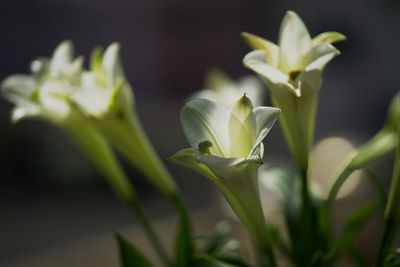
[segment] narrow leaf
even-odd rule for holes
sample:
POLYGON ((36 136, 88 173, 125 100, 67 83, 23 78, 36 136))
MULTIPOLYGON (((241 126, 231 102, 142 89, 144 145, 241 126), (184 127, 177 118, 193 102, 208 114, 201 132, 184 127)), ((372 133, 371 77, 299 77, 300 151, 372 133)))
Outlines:
POLYGON ((123 267, 151 267, 152 265, 143 255, 141 252, 119 234, 117 234, 116 237, 118 241, 119 246, 120 256, 121 263, 123 267))
POLYGON ((190 228, 188 220, 186 218, 182 218, 176 237, 175 250, 175 266, 177 267, 181 267, 190 266, 190 260, 192 252, 192 246, 190 232, 190 228))

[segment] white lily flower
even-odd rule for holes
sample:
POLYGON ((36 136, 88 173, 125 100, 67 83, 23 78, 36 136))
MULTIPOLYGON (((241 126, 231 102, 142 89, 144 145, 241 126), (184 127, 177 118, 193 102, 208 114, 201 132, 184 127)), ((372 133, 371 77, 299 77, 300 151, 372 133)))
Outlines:
POLYGON ((51 58, 40 58, 33 61, 31 65, 31 75, 19 74, 13 75, 7 78, 3 81, 1 86, 5 97, 16 105, 12 113, 12 120, 16 122, 21 119, 27 117, 37 117, 51 120, 57 123, 62 123, 68 116, 70 112, 70 107, 65 98, 72 92, 70 91, 80 83, 80 78, 83 59, 80 57, 73 59, 73 50, 72 43, 68 41, 63 41, 55 50, 51 58))
POLYGON ((133 109, 134 101, 133 92, 125 76, 120 59, 120 45, 117 43, 113 43, 105 50, 104 55, 100 48, 95 48, 92 54, 90 63, 91 67, 90 71, 84 72, 82 76, 82 82, 78 89, 71 94, 70 98, 79 105, 83 112, 91 116, 98 118, 115 113, 119 115, 125 115, 131 113, 133 109))
POLYGON ((244 223, 260 246, 269 247, 265 229, 265 224, 258 191, 258 178, 257 169, 262 163, 264 149, 262 141, 268 133, 278 117, 280 111, 276 108, 266 107, 253 107, 251 101, 245 94, 236 103, 232 110, 205 99, 193 99, 184 106, 181 112, 181 120, 183 129, 191 148, 182 150, 171 157, 170 162, 188 167, 200 173, 217 185, 239 217, 244 223))
POLYGON ((219 69, 214 68, 208 71, 205 78, 205 89, 199 91, 189 96, 192 98, 202 98, 210 100, 224 106, 229 109, 233 107, 238 99, 245 93, 251 100, 254 106, 263 106, 265 99, 265 91, 261 82, 256 76, 248 75, 242 77, 236 81, 232 80, 226 73, 219 69))
POLYGON ((84 116, 77 110, 75 106, 70 105, 68 98, 81 83, 83 57, 73 59, 73 44, 69 41, 63 41, 55 50, 51 58, 40 58, 33 61, 31 65, 31 75, 19 74, 13 75, 5 79, 1 85, 4 97, 15 104, 16 106, 12 112, 12 120, 16 122, 24 118, 37 118, 45 120, 59 127, 68 133, 93 161, 96 166, 102 171, 106 178, 113 188, 124 201, 130 202, 135 201, 136 195, 121 167, 115 159, 111 150, 108 144, 104 138, 95 127, 90 124, 84 116))
POLYGON ((282 110, 280 121, 290 148, 299 166, 303 170, 307 170, 309 151, 313 141, 315 119, 318 91, 321 86, 323 70, 328 62, 341 53, 331 43, 345 40, 345 36, 336 32, 325 32, 312 39, 303 22, 294 11, 288 11, 281 25, 278 45, 254 35, 247 33, 241 34, 247 42, 255 50, 247 54, 243 61, 246 67, 254 71, 262 77, 270 91, 273 104, 282 110))
POLYGON ((157 188, 165 195, 169 197, 176 196, 178 190, 175 183, 157 155, 145 133, 134 109, 134 98, 133 91, 126 78, 123 69, 120 57, 120 45, 117 43, 112 43, 104 52, 99 48, 95 48, 91 56, 90 71, 85 71, 82 75, 82 83, 70 94, 69 99, 78 106, 81 110, 107 139, 124 156, 157 188))

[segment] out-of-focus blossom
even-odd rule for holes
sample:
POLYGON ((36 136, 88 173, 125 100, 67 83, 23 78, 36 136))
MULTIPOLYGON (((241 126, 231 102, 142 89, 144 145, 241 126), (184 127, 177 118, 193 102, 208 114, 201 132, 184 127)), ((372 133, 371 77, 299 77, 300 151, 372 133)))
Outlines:
POLYGON ((229 109, 232 109, 238 99, 245 93, 252 102, 255 107, 264 105, 266 93, 260 80, 256 76, 248 75, 242 77, 236 81, 232 80, 226 73, 219 69, 215 68, 208 71, 205 78, 205 89, 199 91, 190 96, 193 98, 204 98, 212 101, 224 106, 229 109))

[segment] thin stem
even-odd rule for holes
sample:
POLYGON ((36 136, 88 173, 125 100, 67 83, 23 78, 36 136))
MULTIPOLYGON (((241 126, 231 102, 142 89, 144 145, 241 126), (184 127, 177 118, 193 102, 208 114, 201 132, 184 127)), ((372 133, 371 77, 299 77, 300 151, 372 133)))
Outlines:
POLYGON ((334 202, 335 201, 338 193, 341 187, 346 180, 348 176, 352 173, 353 170, 354 169, 350 167, 354 154, 352 154, 347 158, 349 159, 345 160, 343 164, 339 170, 336 174, 334 180, 335 181, 329 193, 327 204, 328 208, 332 210, 334 202))
POLYGON ((152 228, 148 220, 138 204, 135 190, 119 163, 116 159, 108 143, 100 133, 95 128, 88 124, 78 116, 73 113, 69 124, 64 125, 64 128, 89 157, 104 176, 106 180, 120 200, 129 206, 133 214, 143 228, 149 240, 160 257, 165 264, 169 264, 169 260, 162 244, 152 228))
POLYGON ((260 265, 263 267, 277 267, 277 265, 276 261, 272 247, 267 247, 269 248, 265 248, 259 251, 260 257, 260 265))
POLYGON ((387 254, 391 244, 393 240, 398 227, 398 225, 394 224, 389 221, 386 221, 384 227, 381 239, 375 264, 376 267, 383 267, 384 265, 385 258, 387 254))
POLYGON ((146 216, 136 201, 133 201, 129 203, 128 204, 132 212, 145 232, 146 235, 157 253, 162 261, 166 266, 170 266, 172 265, 170 260, 167 254, 165 249, 162 244, 158 236, 152 227, 149 220, 148 220, 146 216))

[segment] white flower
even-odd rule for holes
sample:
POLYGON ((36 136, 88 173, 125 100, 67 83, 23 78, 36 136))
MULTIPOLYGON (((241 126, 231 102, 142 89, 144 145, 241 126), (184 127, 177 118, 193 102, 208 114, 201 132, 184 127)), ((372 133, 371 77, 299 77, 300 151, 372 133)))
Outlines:
POLYGON ((104 52, 99 48, 94 49, 91 58, 90 67, 90 71, 85 71, 82 75, 82 84, 71 94, 70 98, 79 105, 82 111, 91 116, 99 118, 105 115, 116 114, 122 114, 126 115, 132 112, 134 103, 134 99, 132 90, 128 82, 125 77, 120 58, 120 45, 117 43, 112 43, 104 52))
POLYGON ((251 100, 254 106, 262 106, 265 100, 265 91, 261 82, 257 77, 250 75, 243 76, 237 81, 232 80, 226 73, 219 69, 212 69, 206 73, 205 82, 205 89, 199 91, 190 96, 193 98, 204 98, 212 101, 224 106, 229 109, 233 107, 238 99, 245 93, 251 100))
POLYGON ((83 60, 81 57, 73 59, 73 50, 72 43, 68 41, 63 41, 55 50, 51 58, 39 58, 32 62, 31 67, 31 75, 19 74, 13 75, 5 79, 1 85, 4 96, 16 105, 12 113, 12 120, 15 122, 26 117, 38 117, 52 120, 54 122, 61 122, 70 114, 70 107, 66 99, 73 89, 80 83, 81 71, 83 60))
POLYGON ((342 34, 334 32, 323 33, 312 39, 301 19, 292 11, 288 11, 281 25, 278 45, 254 35, 243 32, 244 38, 252 48, 257 49, 246 55, 243 61, 245 66, 256 72, 263 79, 271 93, 272 104, 282 110, 280 122, 287 141, 297 163, 302 171, 307 171, 309 152, 313 142, 315 119, 319 89, 321 85, 323 69, 330 60, 340 53, 331 43, 346 39, 342 34))
POLYGON ((303 88, 310 88, 314 90, 318 90, 321 84, 321 78, 324 67, 331 59, 340 54, 338 50, 330 44, 345 40, 345 36, 336 32, 326 32, 319 35, 312 39, 308 31, 303 22, 294 11, 288 11, 281 25, 278 45, 252 34, 244 33, 242 35, 249 45, 256 50, 247 54, 244 60, 244 64, 249 68, 253 70, 265 79, 270 90, 275 90, 275 87, 281 86, 281 89, 286 88, 300 98, 303 88))
POLYGON ((261 247, 269 247, 269 241, 266 232, 265 223, 258 193, 258 180, 257 169, 261 165, 264 151, 262 141, 268 133, 278 117, 279 109, 268 107, 253 107, 250 99, 244 95, 236 103, 231 111, 224 107, 206 99, 193 99, 184 106, 181 112, 181 119, 183 130, 191 148, 182 150, 171 157, 170 162, 188 167, 200 173, 217 185, 220 190, 261 247))

